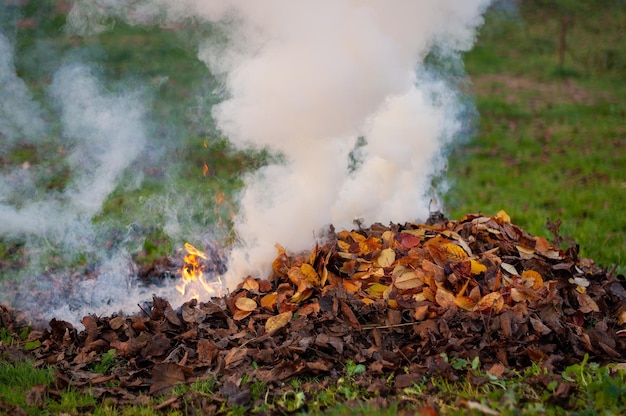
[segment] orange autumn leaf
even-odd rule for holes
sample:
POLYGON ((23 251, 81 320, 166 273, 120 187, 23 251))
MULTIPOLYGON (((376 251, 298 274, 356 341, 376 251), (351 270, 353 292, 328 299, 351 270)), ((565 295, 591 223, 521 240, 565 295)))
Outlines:
POLYGON ((497 314, 502 311, 504 304, 504 300, 502 296, 499 292, 491 292, 481 298, 478 302, 476 306, 481 312, 486 313, 492 313, 497 314))
POLYGON ((473 311, 476 305, 476 303, 472 298, 464 296, 456 296, 454 300, 454 302, 457 306, 461 308, 469 311, 473 311))
POLYGON ((541 274, 533 270, 524 270, 521 275, 524 282, 524 286, 528 287, 532 287, 534 289, 541 289, 544 285, 543 280, 541 274))
POLYGON ((361 287, 361 282, 359 281, 354 281, 345 279, 342 283, 347 292, 351 294, 355 294, 361 287))
POLYGON ((273 292, 263 296, 260 300, 260 305, 265 308, 268 309, 272 310, 275 306, 277 301, 278 296, 278 292, 273 292))
POLYGON ((233 314, 233 318, 236 322, 237 321, 241 320, 249 316, 252 312, 252 311, 235 310, 233 314))
POLYGON ((289 267, 288 262, 288 258, 285 249, 281 245, 277 244, 275 246, 278 252, 278 255, 272 263, 272 268, 275 275, 279 277, 283 277, 287 275, 287 271, 289 267))
POLYGON ((302 273, 307 281, 308 282, 317 287, 320 283, 320 278, 318 274, 311 264, 305 263, 300 267, 302 273))
POLYGON ((384 293, 384 292, 390 287, 379 283, 375 283, 371 285, 365 290, 371 296, 379 298, 382 298, 384 293))

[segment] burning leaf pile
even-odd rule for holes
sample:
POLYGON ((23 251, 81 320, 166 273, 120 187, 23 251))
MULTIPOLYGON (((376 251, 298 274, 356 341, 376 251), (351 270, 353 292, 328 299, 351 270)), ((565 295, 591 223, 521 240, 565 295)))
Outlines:
MULTIPOLYGON (((623 361, 626 353, 626 280, 594 265, 591 260, 578 258, 575 247, 563 252, 543 238, 532 236, 510 222, 508 215, 502 211, 495 216, 468 215, 457 221, 442 221, 432 224, 377 225, 352 231, 331 232, 327 239, 309 253, 290 255, 280 245, 269 280, 246 278, 231 295, 204 303, 194 298, 175 310, 166 300, 156 297, 135 316, 83 317, 84 330, 79 331, 67 322, 52 320, 49 329, 31 332, 28 342, 37 366, 54 365, 59 369, 58 383, 96 386, 93 390, 121 403, 135 402, 148 395, 167 393, 176 385, 219 374, 222 379, 221 391, 203 404, 207 412, 224 403, 250 405, 250 381, 259 380, 275 387, 277 395, 283 394, 284 382, 297 375, 328 376, 332 380, 348 359, 365 366, 368 378, 394 375, 396 389, 405 387, 427 374, 455 375, 444 356, 472 360, 478 357, 485 369, 524 368, 537 361, 553 371, 581 361, 585 356, 602 363, 623 361), (126 365, 104 377, 89 370, 111 349, 126 365), (118 381, 117 387, 104 389, 103 382, 118 381)), ((10 313, 5 309, 0 317, 5 328, 16 329, 10 313)), ((3 354, 16 353, 5 344, 3 354)))

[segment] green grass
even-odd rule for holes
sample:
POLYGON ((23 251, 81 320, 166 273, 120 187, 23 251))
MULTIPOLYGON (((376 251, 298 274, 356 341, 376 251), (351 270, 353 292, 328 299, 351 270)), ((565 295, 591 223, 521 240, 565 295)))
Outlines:
POLYGON ((595 10, 588 16, 578 16, 568 35, 568 47, 564 65, 569 70, 559 71, 555 40, 558 33, 558 16, 547 16, 529 6, 522 9, 523 21, 512 16, 494 12, 490 14, 478 40, 478 46, 466 56, 466 66, 472 82, 480 119, 476 139, 454 149, 450 156, 448 178, 453 187, 445 198, 452 217, 457 218, 465 213, 479 211, 492 214, 503 208, 510 214, 514 222, 532 234, 550 236, 545 226, 547 219, 562 219, 561 234, 570 236, 580 245, 582 254, 609 268, 615 264, 623 274, 626 264, 626 218, 620 213, 626 204, 626 129, 623 122, 626 115, 626 86, 623 68, 626 52, 625 42, 615 42, 615 33, 625 30, 626 8, 613 1, 614 6, 595 10), (616 57, 610 66, 603 57, 609 48, 616 57), (564 73, 576 75, 567 78, 564 73))
MULTIPOLYGON (((450 217, 457 218, 468 212, 496 213, 500 208, 508 211, 514 222, 532 234, 550 236, 545 220, 563 219, 561 232, 579 242, 582 254, 605 266, 618 265, 618 272, 626 273, 626 218, 622 213, 626 203, 626 43, 622 40, 626 27, 626 8, 621 0, 602 0, 586 12, 575 16, 567 38, 564 66, 559 68, 557 53, 560 15, 541 6, 538 1, 526 1, 518 15, 491 11, 474 49, 464 57, 480 118, 474 138, 451 150, 448 177, 451 187, 445 198, 450 217)), ((214 133, 208 113, 186 111, 195 107, 198 92, 209 105, 217 98, 210 92, 216 81, 194 57, 192 32, 119 26, 98 36, 71 39, 61 34, 63 19, 57 16, 36 29, 25 29, 17 34, 17 71, 30 87, 36 99, 41 99, 55 66, 46 64, 46 58, 72 52, 94 63, 114 89, 140 79, 150 80, 146 86, 154 96, 153 114, 157 120, 174 120, 151 126, 152 139, 164 152, 149 149, 140 164, 143 180, 136 188, 131 172, 108 199, 101 214, 93 220, 115 230, 125 230, 131 223, 144 233, 132 247, 137 263, 148 263, 175 250, 177 245, 163 230, 167 217, 155 214, 150 205, 180 200, 190 210, 176 214, 190 227, 196 224, 207 226, 228 218, 236 208, 227 202, 241 186, 242 167, 254 168, 267 161, 268 154, 234 152, 225 139, 214 133), (226 203, 216 210, 205 210, 221 197, 218 191, 224 192, 226 203), (204 162, 212 168, 208 176, 201 175, 204 162)), ((480 405, 504 414, 623 414, 626 410, 626 371, 586 362, 571 367, 561 374, 551 374, 537 364, 525 370, 507 370, 501 378, 490 376, 478 363, 455 360, 451 364, 460 378, 452 381, 442 376, 425 378, 389 398, 388 407, 381 409, 375 403, 381 397, 363 388, 367 368, 349 361, 336 380, 293 379, 282 393, 274 396, 266 383, 251 381, 250 389, 259 413, 270 411, 337 415, 394 414, 405 409, 415 410, 432 402, 447 414, 479 414, 480 405), (570 389, 566 396, 559 396, 564 386, 570 389), (313 383, 320 388, 304 390, 313 383)), ((120 407, 93 397, 89 390, 62 390, 58 396, 44 395, 42 404, 28 405, 25 400, 35 385, 51 386, 55 378, 53 368, 36 368, 28 361, 13 362, 3 355, 0 366, 0 410, 8 412, 17 406, 27 414, 78 413, 138 415, 179 414, 183 411, 156 412, 152 407, 165 398, 151 399, 151 404, 120 407)), ((0 155, 0 171, 6 172, 26 163, 43 173, 36 180, 37 187, 52 192, 61 192, 72 175, 54 139, 54 127, 49 137, 41 138, 41 146, 19 145, 0 155)), ((14 275, 27 259, 23 241, 0 238, 0 256, 4 261, 0 274, 14 275)), ((193 406, 194 399, 216 395, 222 381, 217 377, 177 387, 172 394, 180 395, 187 406, 193 406)), ((2 346, 26 346, 27 331, 16 336, 3 327, 0 333, 2 346)), ((109 372, 120 363, 105 353, 95 371, 109 372)), ((51 12, 51 2, 42 2, 47 7, 31 7, 27 12, 34 17, 51 12)), ((249 409, 223 404, 222 414, 249 414, 249 409)))

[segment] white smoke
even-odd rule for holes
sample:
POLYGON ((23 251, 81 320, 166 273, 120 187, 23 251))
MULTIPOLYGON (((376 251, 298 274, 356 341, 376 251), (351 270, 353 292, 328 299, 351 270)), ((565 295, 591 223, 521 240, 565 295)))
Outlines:
POLYGON ((11 42, 0 32, 0 132, 5 145, 13 143, 19 138, 26 137, 36 137, 42 135, 45 131, 46 127, 42 117, 41 109, 32 99, 32 95, 22 80, 15 74, 15 67, 13 59, 14 53, 11 42))
POLYGON ((83 2, 74 7, 71 23, 83 29, 86 16, 93 23, 101 23, 111 16, 122 17, 134 24, 182 22, 195 19, 216 23, 226 34, 228 44, 208 39, 200 45, 199 56, 214 73, 222 75, 229 96, 212 110, 218 126, 232 142, 242 147, 268 148, 282 155, 284 163, 267 166, 247 178, 247 185, 240 199, 240 211, 234 227, 241 244, 231 252, 227 284, 231 289, 247 274, 262 276, 267 274, 277 242, 295 252, 310 248, 318 231, 330 224, 340 227, 350 227, 357 216, 367 223, 412 220, 428 215, 430 178, 445 168, 440 152, 463 125, 456 116, 458 101, 453 90, 444 82, 423 71, 424 59, 435 46, 442 55, 453 55, 470 49, 489 0, 415 0, 381 2, 376 0, 274 0, 258 1, 146 0, 138 2, 108 0, 98 11, 89 7, 89 2, 83 2), (363 136, 368 144, 360 152, 360 167, 352 173, 349 168, 350 154, 359 136, 363 136))
MULTIPOLYGON (((146 109, 141 91, 109 92, 101 85, 89 65, 73 64, 61 68, 55 73, 50 86, 50 98, 58 108, 62 129, 57 145, 69 154, 64 158, 72 177, 62 191, 38 189, 36 177, 47 173, 26 165, 7 170, 0 176, 0 234, 5 238, 25 239, 32 274, 24 273, 19 284, 24 289, 13 298, 13 291, 1 294, 0 299, 29 310, 33 317, 44 313, 47 319, 55 316, 78 322, 83 313, 109 313, 135 306, 140 295, 128 296, 132 289, 127 279, 131 269, 128 255, 121 250, 108 260, 101 247, 94 246, 97 231, 91 220, 100 212, 103 203, 117 185, 126 169, 136 160, 146 143, 144 120, 146 109), (101 276, 94 280, 83 280, 75 286, 71 276, 61 275, 54 277, 64 280, 56 283, 41 278, 41 274, 47 267, 38 256, 51 247, 66 253, 87 252, 96 262, 101 260, 101 276), (38 304, 38 293, 47 293, 45 304, 38 304), (90 284, 98 291, 98 295, 87 288, 90 284)), ((5 150, 18 143, 40 143, 41 135, 54 128, 45 122, 40 105, 34 100, 24 82, 16 74, 13 62, 13 51, 5 37, 0 34, 0 137, 5 150)))

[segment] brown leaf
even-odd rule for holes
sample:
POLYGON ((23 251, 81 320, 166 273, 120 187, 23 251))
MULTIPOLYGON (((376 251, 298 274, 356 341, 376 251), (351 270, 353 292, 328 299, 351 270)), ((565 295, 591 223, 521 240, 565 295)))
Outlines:
POLYGON ((280 363, 270 370, 268 371, 263 370, 259 372, 259 376, 262 381, 267 382, 280 382, 285 380, 298 374, 304 370, 308 366, 300 360, 295 361, 284 361, 280 363))
POLYGON ((584 313, 597 312, 601 312, 596 302, 586 293, 582 293, 576 292, 577 299, 579 304, 579 310, 584 313))
POLYGON ((184 367, 181 366, 176 363, 168 362, 170 363, 158 363, 153 367, 152 374, 153 383, 150 387, 150 395, 159 394, 163 394, 168 392, 177 384, 184 384, 186 380, 185 371, 184 367))
POLYGON ((441 307, 448 308, 456 304, 455 301, 456 297, 453 293, 443 287, 444 286, 439 284, 435 293, 435 300, 441 307))
POLYGON ((356 329, 359 330, 361 329, 361 325, 358 320, 356 316, 350 307, 346 302, 342 301, 340 301, 340 307, 343 314, 351 326, 356 329))
POLYGON ((197 348, 198 358, 200 362, 210 364, 213 362, 218 355, 219 351, 219 347, 211 340, 205 339, 198 340, 197 348))
POLYGON ((224 358, 224 361, 227 369, 232 369, 238 366, 244 361, 246 357, 248 352, 248 348, 233 348, 229 350, 224 358))
POLYGON ((164 333, 156 333, 152 338, 147 344, 144 349, 145 356, 150 357, 156 357, 164 355, 169 349, 171 345, 170 339, 166 337, 164 333))

